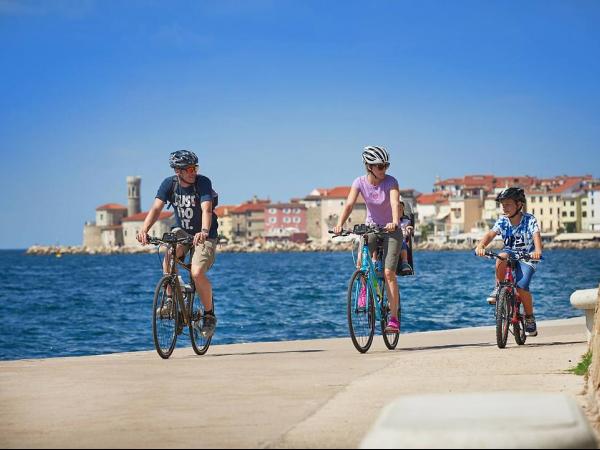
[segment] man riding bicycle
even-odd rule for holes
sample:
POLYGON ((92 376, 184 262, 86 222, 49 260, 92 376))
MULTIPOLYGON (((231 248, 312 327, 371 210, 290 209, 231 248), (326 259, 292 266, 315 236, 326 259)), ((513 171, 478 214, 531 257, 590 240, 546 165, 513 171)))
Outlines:
MULTIPOLYGON (((521 254, 526 253, 530 255, 532 260, 540 260, 542 256, 542 243, 540 230, 536 218, 531 214, 522 212, 526 202, 524 190, 520 188, 510 187, 499 193, 496 199, 502 206, 504 216, 500 217, 490 231, 486 233, 474 251, 479 256, 485 256, 485 249, 497 235, 501 235, 504 241, 504 249, 500 256, 505 258, 510 254, 521 254)), ((525 311, 525 328, 528 336, 537 336, 537 328, 534 314, 533 299, 529 289, 530 282, 536 270, 536 262, 520 260, 517 265, 516 276, 518 294, 522 300, 525 311)), ((489 296, 488 303, 495 303, 500 281, 505 277, 507 261, 497 259, 496 264, 496 286, 489 296)))
MULTIPOLYGON (((215 196, 210 179, 198 173, 198 159, 195 153, 185 150, 179 150, 170 154, 169 164, 176 174, 165 179, 160 186, 153 204, 136 239, 144 245, 148 244, 148 232, 158 218, 162 210, 167 202, 173 205, 175 211, 176 225, 173 230, 179 237, 193 236, 193 242, 194 252, 191 265, 191 275, 205 311, 201 332, 205 337, 213 336, 217 321, 214 311, 212 286, 205 273, 214 265, 217 240, 217 218, 213 211, 213 201, 215 196)), ((178 245, 176 252, 177 258, 182 259, 192 246, 178 245)), ((159 313, 163 315, 169 315, 173 299, 169 297, 159 313)), ((163 270, 167 274, 170 261, 166 256, 163 262, 163 270)))
MULTIPOLYGON (((403 239, 402 231, 399 227, 400 221, 399 205, 400 197, 398 181, 385 173, 390 165, 388 152, 384 147, 368 146, 363 149, 362 158, 367 174, 363 176, 356 178, 352 185, 344 210, 333 232, 337 235, 341 233, 344 224, 350 215, 360 193, 365 201, 368 213, 366 223, 370 225, 377 225, 386 229, 387 233, 383 239, 384 261, 384 272, 390 307, 392 313, 385 330, 386 333, 399 333, 399 323, 397 315, 399 300, 399 291, 396 273, 403 239)), ((370 246, 371 255, 376 251, 376 240, 372 238, 370 246)), ((366 297, 366 289, 361 295, 366 297)), ((358 267, 362 264, 358 261, 358 267)), ((361 302, 365 302, 365 297, 361 302)))

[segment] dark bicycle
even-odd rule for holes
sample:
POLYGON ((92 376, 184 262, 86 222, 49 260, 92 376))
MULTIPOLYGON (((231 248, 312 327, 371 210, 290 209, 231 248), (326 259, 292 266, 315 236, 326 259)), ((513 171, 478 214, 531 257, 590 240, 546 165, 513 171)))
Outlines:
MULTIPOLYGON (((204 309, 199 297, 195 295, 196 291, 193 280, 190 276, 190 283, 185 283, 183 279, 177 272, 177 266, 183 267, 186 271, 191 272, 191 263, 187 264, 176 256, 176 248, 178 244, 189 245, 193 243, 193 237, 178 238, 175 233, 165 233, 161 239, 148 236, 148 242, 159 247, 165 247, 170 259, 169 269, 167 274, 163 276, 156 286, 153 304, 153 335, 155 347, 159 355, 164 359, 168 359, 174 350, 178 336, 182 334, 187 326, 193 350, 199 355, 205 355, 210 345, 212 337, 206 337, 201 332, 203 320, 204 309)), ((190 255, 190 262, 194 251, 193 246, 190 255)))
MULTIPOLYGON (((390 318, 390 308, 383 273, 383 239, 387 231, 383 228, 375 226, 356 225, 352 232, 344 229, 339 236, 360 235, 361 267, 354 272, 349 283, 347 305, 347 315, 350 334, 353 344, 360 353, 367 353, 373 341, 376 321, 380 322, 381 331, 386 347, 391 350, 395 349, 399 340, 399 333, 386 333, 385 329, 390 318), (369 239, 375 239, 377 243, 377 258, 375 264, 372 260, 369 249, 369 239), (360 303, 362 297, 364 304, 360 303)), ((397 316, 399 325, 401 322, 401 310, 399 297, 397 316)))
POLYGON ((491 251, 486 251, 485 256, 489 258, 495 258, 507 262, 507 266, 504 279, 500 282, 498 292, 496 298, 496 309, 495 313, 496 321, 496 338, 498 347, 502 349, 506 346, 509 332, 513 333, 517 345, 524 345, 527 337, 525 330, 525 315, 522 306, 522 301, 518 293, 514 273, 517 267, 517 263, 522 260, 529 261, 532 259, 530 255, 525 253, 515 254, 510 254, 506 257, 491 251))

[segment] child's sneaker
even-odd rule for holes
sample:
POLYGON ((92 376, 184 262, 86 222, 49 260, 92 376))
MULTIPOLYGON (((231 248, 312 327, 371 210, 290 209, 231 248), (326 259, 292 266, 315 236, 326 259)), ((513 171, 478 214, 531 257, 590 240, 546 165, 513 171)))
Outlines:
POLYGON ((358 304, 358 308, 362 310, 364 310, 366 307, 366 301, 367 295, 366 290, 366 286, 362 286, 361 291, 359 295, 358 304))
POLYGON ((397 318, 396 317, 392 317, 388 322, 388 323, 385 329, 385 333, 388 334, 398 334, 399 332, 399 327, 400 325, 397 318))
POLYGON ((401 267, 401 273, 404 275, 411 275, 412 273, 412 267, 406 262, 402 262, 401 267))
POLYGON ((534 337, 538 335, 536 321, 534 316, 532 315, 530 316, 526 316, 525 319, 525 330, 528 336, 534 337))
POLYGON ((497 285, 491 292, 488 297, 487 299, 487 303, 491 305, 495 305, 496 303, 496 299, 498 294, 499 288, 497 285))

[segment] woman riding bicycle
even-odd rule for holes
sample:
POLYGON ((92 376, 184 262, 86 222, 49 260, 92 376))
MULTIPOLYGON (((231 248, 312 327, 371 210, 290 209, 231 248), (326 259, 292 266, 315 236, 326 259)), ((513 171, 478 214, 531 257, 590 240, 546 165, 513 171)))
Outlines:
MULTIPOLYGON (((509 253, 525 253, 530 255, 532 260, 540 260, 542 255, 542 243, 540 230, 536 219, 533 215, 522 212, 526 202, 524 189, 515 187, 509 187, 498 194, 496 201, 502 205, 504 215, 498 219, 493 227, 482 239, 475 249, 477 256, 484 256, 486 248, 498 234, 504 239, 504 249, 500 256, 507 257, 509 253)), ((537 328, 534 314, 533 299, 529 289, 530 282, 535 272, 535 262, 520 260, 517 265, 516 276, 518 294, 522 299, 525 312, 525 326, 528 336, 537 336, 537 328)), ((495 303, 500 281, 505 277, 507 261, 497 260, 496 265, 496 286, 488 298, 488 303, 495 303)))
MULTIPOLYGON (((385 173, 390 165, 388 153, 384 147, 368 146, 363 149, 362 158, 367 173, 363 176, 356 178, 352 185, 345 207, 336 227, 332 228, 335 234, 340 234, 346 221, 350 215, 360 193, 365 201, 367 208, 367 215, 366 224, 371 225, 377 225, 385 228, 387 232, 383 240, 385 281, 392 314, 385 329, 385 333, 399 333, 399 323, 397 315, 399 301, 399 290, 396 273, 403 239, 402 231, 399 226, 400 222, 399 206, 400 198, 399 187, 397 179, 385 173)), ((370 239, 369 244, 371 255, 376 252, 377 239, 370 239)), ((362 265, 359 259, 357 268, 362 265)))

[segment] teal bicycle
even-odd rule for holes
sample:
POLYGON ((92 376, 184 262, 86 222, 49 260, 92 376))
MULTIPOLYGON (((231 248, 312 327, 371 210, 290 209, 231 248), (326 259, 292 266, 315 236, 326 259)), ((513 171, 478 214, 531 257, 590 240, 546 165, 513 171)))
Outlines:
MULTIPOLYGON (((361 353, 366 353, 372 345, 377 321, 379 321, 384 342, 387 348, 391 350, 395 349, 399 340, 399 333, 386 333, 385 329, 390 318, 390 308, 383 273, 383 239, 387 231, 383 228, 375 226, 356 225, 352 232, 345 230, 339 236, 346 236, 355 235, 360 236, 361 244, 359 251, 361 251, 361 267, 354 272, 349 283, 347 299, 347 316, 350 334, 354 346, 361 353), (369 243, 371 239, 376 239, 377 245, 377 258, 375 264, 372 260, 369 249, 369 243)), ((397 314, 399 325, 401 322, 400 297, 397 314)))

